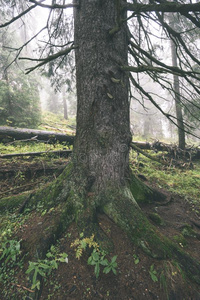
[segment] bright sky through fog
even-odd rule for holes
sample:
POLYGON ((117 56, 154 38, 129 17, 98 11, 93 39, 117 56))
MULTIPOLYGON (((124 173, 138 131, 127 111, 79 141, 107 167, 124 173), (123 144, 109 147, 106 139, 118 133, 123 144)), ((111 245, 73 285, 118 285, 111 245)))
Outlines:
MULTIPOLYGON (((35 10, 34 8, 35 14, 37 17, 37 21, 36 19, 37 24, 35 24, 37 29, 38 30, 46 25, 47 18, 50 10, 49 8, 40 7, 38 6, 35 10)), ((66 12, 70 15, 73 13, 73 8, 66 8, 65 11, 66 12)), ((50 5, 52 4, 52 0, 45 0, 42 4, 50 5)), ((65 0, 65 4, 72 4, 73 2, 73 0, 65 0)))

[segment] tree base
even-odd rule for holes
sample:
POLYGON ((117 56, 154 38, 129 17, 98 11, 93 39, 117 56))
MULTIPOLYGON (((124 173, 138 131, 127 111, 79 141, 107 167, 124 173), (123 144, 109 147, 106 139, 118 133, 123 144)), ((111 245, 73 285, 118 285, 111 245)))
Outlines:
MULTIPOLYGON (((41 189, 29 195, 26 193, 23 195, 8 198, 0 201, 0 206, 12 211, 17 208, 20 214, 38 210, 41 214, 47 216, 37 223, 43 235, 37 233, 37 229, 27 236, 26 240, 22 240, 22 248, 25 253, 28 253, 29 259, 35 260, 44 258, 51 245, 55 243, 73 222, 77 223, 77 228, 79 232, 84 234, 85 237, 89 237, 94 234, 96 240, 101 247, 109 252, 113 252, 113 244, 110 239, 100 226, 97 216, 99 212, 103 212, 117 225, 126 233, 135 246, 140 248, 149 256, 157 260, 176 261, 183 273, 187 275, 189 279, 200 285, 200 264, 171 241, 161 234, 147 219, 138 205, 133 196, 132 192, 136 190, 136 196, 140 195, 139 199, 149 199, 153 199, 153 191, 146 186, 142 189, 143 184, 132 177, 127 186, 115 187, 117 186, 110 186, 105 190, 98 194, 92 191, 87 179, 79 171, 79 177, 74 172, 73 164, 69 164, 62 174, 58 177, 56 181, 41 189), (133 182, 138 184, 134 190, 133 182), (49 227, 49 217, 52 221, 49 227), (131 189, 129 186, 131 181, 131 189)), ((39 299, 39 293, 35 293, 34 299, 39 299)), ((158 195, 157 191, 154 196, 158 199, 158 195)))

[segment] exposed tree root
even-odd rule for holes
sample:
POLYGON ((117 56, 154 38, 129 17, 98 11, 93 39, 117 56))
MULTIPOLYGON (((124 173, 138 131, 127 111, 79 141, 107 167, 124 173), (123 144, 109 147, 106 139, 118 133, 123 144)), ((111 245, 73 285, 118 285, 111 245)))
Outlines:
POLYGON ((113 198, 108 204, 104 206, 104 212, 120 226, 129 236, 132 241, 144 250, 145 253, 154 258, 159 259, 172 259, 176 260, 179 265, 189 278, 199 284, 200 282, 200 263, 194 259, 188 254, 181 249, 169 239, 159 233, 155 227, 149 223, 148 219, 144 215, 138 206, 132 195, 128 189, 124 187, 124 192, 122 189, 119 191, 120 197, 115 198, 115 195, 113 198))

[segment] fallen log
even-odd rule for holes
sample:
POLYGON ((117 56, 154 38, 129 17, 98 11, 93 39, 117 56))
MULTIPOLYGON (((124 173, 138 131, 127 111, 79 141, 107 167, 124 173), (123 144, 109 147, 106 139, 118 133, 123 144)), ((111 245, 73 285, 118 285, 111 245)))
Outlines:
MULTIPOLYGON (((24 141, 28 140, 43 141, 47 141, 50 143, 56 143, 57 141, 65 143, 69 145, 73 144, 75 136, 57 132, 53 131, 36 130, 32 129, 7 127, 5 126, 0 126, 0 141, 11 140, 19 140, 24 141)), ((196 147, 188 147, 184 150, 179 149, 177 145, 173 144, 166 144, 162 142, 156 141, 152 143, 137 141, 133 141, 131 144, 132 149, 134 145, 141 149, 147 150, 162 151, 166 151, 176 158, 178 156, 185 156, 189 158, 189 159, 194 158, 200 158, 200 148, 196 147)), ((24 157, 24 154, 20 155, 24 157)))
POLYGON ((7 159, 15 157, 19 157, 22 156, 20 157, 29 156, 34 157, 46 154, 47 155, 54 155, 62 157, 68 157, 72 152, 72 150, 58 150, 54 151, 50 151, 34 152, 19 153, 5 154, 0 155, 0 158, 5 159, 7 159))
MULTIPOLYGON (((142 142, 134 142, 134 140, 131 144, 132 149, 136 150, 136 151, 140 152, 139 149, 148 150, 152 150, 156 152, 161 151, 165 151, 169 154, 176 159, 181 157, 186 158, 190 160, 193 158, 194 159, 199 159, 200 157, 200 149, 199 147, 189 146, 187 147, 183 150, 179 148, 176 144, 168 144, 158 141, 152 142, 154 143, 142 142)), ((147 156, 148 158, 148 155, 143 153, 141 153, 147 156)))
POLYGON ((56 143, 57 141, 62 142, 64 142, 70 145, 72 145, 74 140, 74 136, 67 135, 63 133, 60 133, 52 131, 37 130, 24 128, 17 128, 2 126, 0 126, 0 141, 7 140, 25 140, 29 139, 30 140, 49 141, 49 143, 56 143))

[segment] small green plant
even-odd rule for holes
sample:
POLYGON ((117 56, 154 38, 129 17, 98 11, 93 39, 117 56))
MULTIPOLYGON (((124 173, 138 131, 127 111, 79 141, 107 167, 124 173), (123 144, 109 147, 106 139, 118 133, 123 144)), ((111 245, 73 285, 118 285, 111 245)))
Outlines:
POLYGON ((112 257, 111 262, 108 262, 106 259, 107 264, 108 265, 104 268, 103 273, 108 274, 111 270, 116 276, 117 272, 116 270, 117 266, 116 259, 117 259, 117 255, 116 255, 112 257))
POLYGON ((76 251, 76 258, 79 259, 80 259, 82 255, 84 250, 86 250, 87 246, 90 248, 92 248, 97 251, 99 248, 99 247, 98 243, 94 241, 94 235, 88 238, 89 237, 84 238, 83 235, 83 233, 80 234, 80 239, 76 239, 72 244, 71 242, 71 247, 75 247, 76 248, 75 253, 76 251))
MULTIPOLYGON (((19 270, 23 268, 25 255, 23 256, 19 255, 21 254, 20 245, 21 241, 11 240, 8 239, 8 234, 4 235, 0 242, 0 279, 1 291, 1 295, 3 294, 5 297, 5 299, 16 299, 15 297, 16 295, 14 290, 12 289, 13 285, 16 281, 16 275, 19 270)), ((19 291, 21 298, 19 299, 23 299, 23 291, 19 291)))
POLYGON ((133 254, 134 263, 137 264, 140 262, 139 257, 135 254, 133 254))
POLYGON ((88 238, 84 238, 82 233, 81 235, 80 233, 80 239, 76 239, 71 245, 71 247, 75 247, 76 249, 76 258, 80 259, 83 253, 83 251, 85 251, 87 247, 92 248, 93 248, 93 250, 89 258, 88 259, 88 264, 94 266, 94 271, 96 278, 98 278, 100 273, 100 267, 101 265, 105 267, 103 270, 103 274, 108 274, 111 270, 115 275, 117 274, 116 267, 117 269, 117 264, 116 262, 117 256, 112 257, 111 261, 109 262, 107 258, 105 258, 106 254, 105 251, 101 250, 100 247, 97 242, 94 241, 94 235, 88 238))
POLYGON ((2 248, 3 242, 10 240, 8 239, 15 235, 15 233, 18 229, 19 227, 23 226, 24 223, 28 217, 29 216, 18 216, 14 214, 8 214, 1 218, 0 229, 0 248, 2 248))
POLYGON ((96 278, 100 277, 99 276, 100 270, 100 265, 107 266, 107 260, 104 255, 101 255, 101 253, 96 251, 95 249, 94 249, 91 255, 88 259, 88 264, 91 265, 95 266, 95 269, 94 270, 96 278))
POLYGON ((20 254, 20 242, 22 241, 9 240, 5 240, 2 244, 2 245, 0 249, 0 253, 2 253, 0 260, 4 259, 5 257, 5 263, 6 263, 11 259, 12 261, 16 261, 16 256, 20 254))
POLYGON ((105 266, 104 270, 103 268, 103 273, 108 274, 111 270, 116 276, 117 272, 116 273, 117 264, 116 262, 117 256, 113 256, 110 263, 105 257, 105 254, 103 254, 99 251, 93 250, 92 254, 91 255, 88 259, 88 264, 90 265, 94 265, 95 267, 94 271, 95 273, 96 278, 100 277, 99 276, 100 270, 100 265, 105 266))
POLYGON ((192 227, 193 226, 191 226, 187 224, 185 224, 183 229, 182 231, 182 235, 185 237, 190 237, 197 238, 198 234, 192 227))
POLYGON ((28 274, 33 273, 31 290, 37 288, 38 290, 40 289, 40 285, 41 283, 39 277, 40 276, 45 279, 46 279, 46 276, 50 275, 51 271, 58 268, 58 262, 64 262, 68 263, 68 255, 65 253, 57 254, 56 252, 56 248, 55 246, 51 246, 50 250, 46 255, 47 258, 43 260, 39 260, 36 262, 29 262, 29 266, 26 272, 26 274, 28 274))
POLYGON ((154 282, 158 282, 157 272, 154 268, 154 264, 153 263, 150 267, 150 269, 149 273, 151 277, 151 278, 153 281, 154 282))

